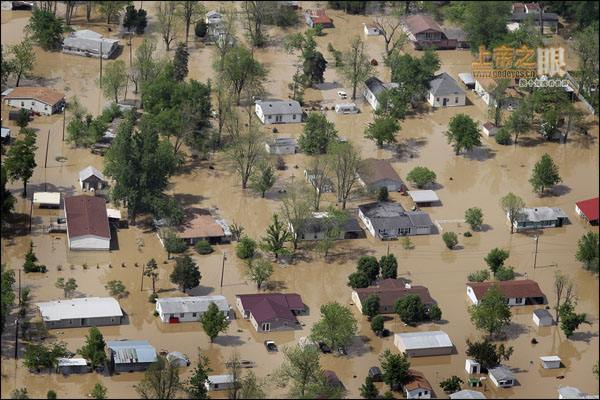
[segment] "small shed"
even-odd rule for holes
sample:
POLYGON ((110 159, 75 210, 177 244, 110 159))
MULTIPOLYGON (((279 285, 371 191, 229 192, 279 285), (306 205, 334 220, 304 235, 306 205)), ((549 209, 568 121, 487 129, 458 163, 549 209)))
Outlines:
POLYGON ((60 208, 60 192, 36 192, 33 196, 33 204, 37 204, 41 208, 60 208))
POLYGON ((468 89, 474 89, 475 87, 475 79, 474 79, 472 74, 470 73, 459 73, 458 76, 459 78, 468 89))
POLYGON ((106 184, 106 179, 102 173, 98 170, 92 166, 88 166, 79 172, 79 179, 80 187, 84 190, 99 190, 103 188, 106 184))
POLYGON ((270 154, 280 155, 291 154, 295 154, 296 150, 297 143, 295 139, 284 137, 279 138, 274 138, 273 140, 266 142, 265 147, 266 151, 270 154))
POLYGON ((173 352, 169 352, 166 357, 167 361, 168 361, 178 367, 185 367, 190 365, 190 362, 188 357, 184 354, 180 352, 174 351, 173 352))
POLYGON ((506 367, 501 365, 494 368, 489 369, 488 372, 490 379, 496 387, 509 388, 515 385, 516 380, 512 372, 506 367))
POLYGON ((498 130, 498 129, 495 124, 490 121, 486 121, 482 126, 482 132, 489 137, 494 136, 495 136, 498 130))
POLYGON ((6 144, 10 143, 11 134, 11 130, 8 128, 2 127, 1 130, 1 140, 2 144, 6 144))
POLYGON ((234 381, 233 376, 229 374, 223 375, 210 375, 205 383, 206 388, 208 391, 225 390, 232 388, 234 385, 234 381))
POLYGON ((381 34, 381 32, 379 29, 375 24, 371 23, 367 24, 368 23, 363 23, 364 28, 364 32, 365 36, 377 36, 381 34))
POLYGON ((84 358, 57 358, 57 372, 63 374, 85 373, 90 372, 91 368, 87 362, 84 358))
POLYGON ((548 310, 544 309, 538 309, 534 310, 532 315, 533 315, 532 319, 536 326, 549 326, 553 325, 554 321, 552 316, 548 310))
POLYGON ((416 190, 414 191, 407 191, 408 194, 416 205, 421 206, 429 206, 433 203, 438 203, 440 200, 436 193, 432 190, 416 190))
POLYGON ((479 363, 473 359, 466 359, 465 365, 465 369, 468 374, 477 374, 481 373, 481 367, 480 363, 479 363))
POLYGON ((559 356, 553 355, 555 356, 541 356, 540 358, 542 365, 544 369, 557 369, 561 367, 561 360, 559 356))

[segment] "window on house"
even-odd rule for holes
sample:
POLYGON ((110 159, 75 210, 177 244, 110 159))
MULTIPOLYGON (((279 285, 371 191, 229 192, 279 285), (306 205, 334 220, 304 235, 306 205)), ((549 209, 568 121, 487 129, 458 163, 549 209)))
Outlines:
POLYGON ((292 116, 293 120, 296 120, 296 114, 292 114, 294 115, 292 116))
POLYGON ((436 99, 436 102, 439 102, 440 100, 440 99, 438 96, 436 99))
POLYGON ((197 317, 197 313, 193 312, 195 313, 192 313, 192 317, 197 317))
POLYGON ((272 117, 270 114, 268 117, 269 121, 272 117))
POLYGON ((262 326, 262 330, 265 331, 270 331, 270 323, 263 323, 262 326))
POLYGON ((515 299, 516 303, 521 303, 523 300, 523 298, 517 298, 515 299))
POLYGON ((24 107, 24 103, 23 100, 21 103, 21 107, 24 107))
POLYGON ((459 99, 458 97, 455 97, 455 103, 458 103, 459 99))
POLYGON ((34 100, 33 102, 32 100, 31 105, 34 106, 35 104, 34 100))
POLYGON ((180 318, 183 318, 185 315, 185 313, 180 313, 180 318))

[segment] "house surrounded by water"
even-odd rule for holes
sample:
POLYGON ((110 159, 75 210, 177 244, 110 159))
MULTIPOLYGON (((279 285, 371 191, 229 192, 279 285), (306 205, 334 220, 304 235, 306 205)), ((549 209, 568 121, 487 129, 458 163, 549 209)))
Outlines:
POLYGON ((15 108, 29 110, 36 114, 47 115, 51 115, 61 111, 65 101, 65 94, 46 87, 31 87, 21 86, 15 88, 6 90, 3 94, 4 96, 3 100, 5 104, 15 108))
POLYGON ((473 304, 477 305, 491 287, 495 285, 505 298, 509 306, 521 306, 533 304, 546 304, 545 295, 541 290, 537 282, 527 279, 521 280, 515 280, 491 282, 470 282, 466 284, 467 288, 467 295, 473 304))
POLYGON ((89 297, 87 298, 78 298, 36 303, 40 313, 42 321, 48 329, 96 326, 121 325, 124 315, 118 301, 111 297, 89 297))
POLYGON ((373 237, 384 240, 404 236, 424 235, 431 234, 433 228, 433 224, 428 214, 421 211, 405 211, 403 207, 398 203, 384 202, 376 202, 359 205, 359 217, 373 237))
POLYGON ((127 372, 144 371, 153 363, 157 361, 157 354, 155 349, 147 340, 110 340, 105 343, 109 353, 109 370, 111 373, 118 372, 127 372))

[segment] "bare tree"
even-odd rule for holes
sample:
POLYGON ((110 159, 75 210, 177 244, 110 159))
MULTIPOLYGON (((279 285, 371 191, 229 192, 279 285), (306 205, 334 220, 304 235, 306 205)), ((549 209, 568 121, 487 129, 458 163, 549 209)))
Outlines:
POLYGON ((343 77, 352 87, 352 99, 356 99, 356 92, 357 86, 363 82, 371 74, 373 67, 369 61, 365 51, 365 45, 360 36, 356 36, 351 42, 350 49, 342 54, 342 64, 338 69, 343 77))
POLYGON ((89 22, 90 22, 91 18, 91 16, 94 6, 94 1, 85 1, 86 11, 86 21, 89 22))
POLYGON ((232 385, 228 390, 228 399, 237 399, 241 398, 240 393, 242 377, 242 370, 240 356, 238 351, 234 350, 229 358, 226 363, 228 373, 231 377, 231 381, 232 385))
POLYGON ((242 1, 242 9, 245 15, 245 19, 246 29, 248 33, 248 36, 253 47, 261 47, 265 45, 267 40, 266 34, 264 31, 264 26, 269 8, 273 7, 273 4, 269 4, 269 2, 261 1, 242 1))
POLYGON ((318 155, 311 158, 306 172, 309 177, 309 182, 314 190, 314 211, 319 211, 320 201, 322 193, 327 189, 331 182, 330 175, 330 165, 327 161, 326 156, 322 155, 318 155))
POLYGON ((223 17, 220 26, 220 33, 218 38, 215 43, 218 50, 218 58, 213 65, 214 70, 219 73, 223 72, 224 68, 224 59, 229 50, 234 47, 236 40, 236 9, 231 5, 222 12, 223 17))
POLYGON ((178 13, 185 25, 185 41, 186 49, 188 46, 188 39, 190 27, 192 23, 194 23, 197 18, 201 16, 205 13, 205 9, 203 5, 198 1, 178 1, 178 13))
POLYGON ((389 57, 396 49, 401 49, 406 43, 408 38, 402 29, 402 22, 398 14, 393 12, 393 15, 385 15, 376 17, 373 22, 383 37, 385 46, 385 58, 389 57))
POLYGON ((305 184, 298 184, 294 185, 288 185, 286 188, 286 194, 282 201, 281 213, 284 219, 293 232, 292 235, 292 243, 294 251, 297 250, 298 244, 300 237, 298 233, 302 231, 306 225, 308 219, 311 215, 311 198, 309 190, 305 184))
POLYGON ((358 181, 358 173, 360 166, 361 159, 359 154, 353 146, 348 142, 344 143, 333 143, 328 150, 328 158, 335 182, 335 186, 337 197, 337 201, 342 203, 342 209, 345 209, 348 198, 353 189, 358 181))
POLYGON ((167 53, 170 49, 170 46, 177 35, 177 27, 178 27, 176 14, 177 8, 177 3, 169 1, 160 1, 158 5, 158 29, 165 43, 167 53))
POLYGON ((559 310, 561 304, 568 302, 572 302, 575 296, 574 291, 574 286, 572 282, 567 275, 563 274, 560 270, 555 272, 554 287, 554 291, 556 296, 555 315, 556 323, 558 324, 560 319, 559 310))
POLYGON ((74 11, 76 8, 79 2, 77 1, 64 1, 65 5, 65 21, 66 25, 70 25, 73 15, 74 11))
POLYGON ((239 174, 242 185, 242 189, 246 189, 248 182, 260 160, 264 159, 264 145, 262 141, 262 134, 256 124, 251 124, 246 127, 242 127, 239 116, 232 112, 226 125, 232 138, 232 141, 227 152, 227 157, 235 172, 239 174))

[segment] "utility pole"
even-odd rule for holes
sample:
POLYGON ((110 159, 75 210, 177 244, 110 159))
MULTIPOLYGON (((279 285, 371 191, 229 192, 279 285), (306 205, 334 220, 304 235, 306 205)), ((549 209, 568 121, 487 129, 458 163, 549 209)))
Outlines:
POLYGON ((141 282, 141 286, 140 291, 143 291, 143 281, 145 269, 145 264, 142 264, 142 269, 141 282))
POLYGON ((224 272, 224 267, 226 259, 226 252, 223 252, 222 266, 221 277, 220 283, 221 291, 223 286, 224 272))
POLYGON ((388 241, 387 246, 387 254, 385 254, 389 256, 389 248, 390 246, 388 241))
POLYGON ((538 249, 539 235, 536 235, 534 238, 535 243, 535 247, 534 262, 533 266, 534 270, 536 268, 537 256, 538 249))
POLYGON ((100 41, 101 39, 100 46, 100 72, 99 77, 100 83, 101 85, 102 73, 102 68, 103 50, 103 36, 100 36, 100 41))
POLYGON ((65 137, 65 133, 66 115, 66 101, 62 108, 63 114, 63 119, 62 136, 62 140, 64 143, 65 137))
MULTIPOLYGON (((17 317, 15 321, 15 343, 14 356, 15 360, 18 359, 18 346, 19 324, 19 314, 17 314, 17 317)), ((20 309, 21 303, 21 269, 18 269, 18 303, 20 309)))

